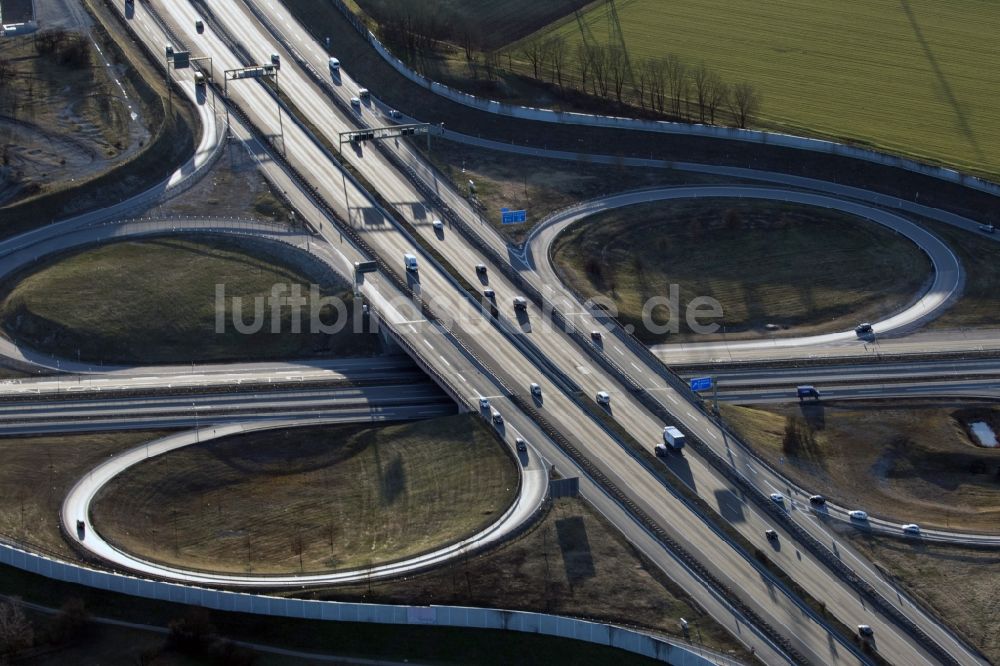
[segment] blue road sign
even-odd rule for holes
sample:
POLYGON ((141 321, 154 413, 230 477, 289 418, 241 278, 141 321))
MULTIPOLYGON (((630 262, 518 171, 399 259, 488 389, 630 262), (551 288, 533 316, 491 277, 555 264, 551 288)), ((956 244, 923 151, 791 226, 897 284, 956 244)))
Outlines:
POLYGON ((510 210, 503 208, 505 209, 501 209, 501 220, 502 224, 517 224, 526 222, 526 210, 510 210))
POLYGON ((690 380, 690 388, 694 391, 700 391, 712 388, 713 382, 712 377, 703 377, 701 378, 694 378, 690 380))

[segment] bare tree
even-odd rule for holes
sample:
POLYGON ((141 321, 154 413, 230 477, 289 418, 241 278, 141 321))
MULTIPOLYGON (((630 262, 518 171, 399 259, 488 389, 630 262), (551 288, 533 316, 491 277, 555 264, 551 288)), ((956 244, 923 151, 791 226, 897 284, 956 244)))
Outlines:
POLYGON ((707 110, 707 101, 711 84, 711 72, 703 61, 691 72, 691 79, 694 85, 695 93, 695 100, 698 108, 699 122, 705 123, 707 110))
POLYGON ((729 86, 721 78, 718 74, 713 72, 710 76, 708 93, 706 96, 706 105, 709 116, 709 123, 715 124, 716 113, 719 108, 729 96, 729 86))
POLYGON ((531 63, 534 79, 539 79, 539 73, 544 64, 545 56, 545 50, 541 41, 536 39, 528 42, 521 47, 521 54, 531 63))
POLYGON ((298 557, 300 565, 300 572, 304 571, 303 553, 304 549, 304 542, 301 533, 296 533, 291 540, 290 546, 292 554, 298 557))
POLYGON ((747 127, 759 110, 761 102, 760 96, 755 87, 750 82, 740 82, 732 86, 728 98, 729 108, 738 127, 743 128, 747 127))
POLYGON ((552 72, 554 80, 558 83, 559 87, 563 87, 563 72, 566 60, 568 49, 566 41, 562 36, 555 36, 549 42, 548 54, 552 67, 552 72))
POLYGON ((0 603, 0 657, 11 657, 21 651, 31 647, 34 643, 34 630, 31 623, 25 615, 17 598, 0 603))
POLYGON ((576 56, 578 63, 578 68, 581 80, 581 88, 585 93, 587 88, 588 76, 592 70, 593 56, 591 48, 584 42, 580 42, 576 48, 576 56))
POLYGON ((626 52, 619 46, 616 45, 609 48, 607 61, 609 78, 614 91, 615 97, 620 105, 623 101, 623 92, 625 84, 628 78, 629 63, 626 52))
POLYGON ((666 63, 663 58, 646 61, 645 66, 647 73, 650 98, 650 107, 660 113, 664 112, 667 93, 666 68, 666 63))
POLYGON ((666 56, 663 60, 667 93, 670 101, 670 109, 673 116, 680 118, 682 115, 682 103, 686 105, 689 97, 689 83, 686 65, 676 56, 671 54, 666 56))
POLYGON ((594 94, 603 97, 607 97, 609 88, 609 62, 608 49, 603 46, 597 45, 590 47, 592 76, 594 90, 594 94))
MULTIPOLYGON (((633 89, 635 96, 638 100, 642 109, 646 109, 646 92, 652 88, 651 74, 649 66, 650 62, 646 60, 638 63, 633 89)), ((653 109, 652 96, 650 92, 650 108, 653 109)))

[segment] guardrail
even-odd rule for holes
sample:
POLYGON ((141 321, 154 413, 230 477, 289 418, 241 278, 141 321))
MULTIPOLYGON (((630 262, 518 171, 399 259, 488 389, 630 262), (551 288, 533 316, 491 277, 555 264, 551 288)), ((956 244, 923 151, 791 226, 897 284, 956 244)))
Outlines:
POLYGON ((506 630, 577 640, 617 648, 678 666, 736 666, 739 662, 709 650, 680 644, 642 631, 605 623, 533 612, 451 606, 411 606, 306 600, 217 590, 144 579, 123 574, 102 571, 26 551, 0 542, 0 563, 47 578, 107 591, 161 601, 199 606, 214 610, 308 620, 506 630))
MULTIPOLYGON (((425 317, 432 322, 436 319, 427 304, 416 298, 409 286, 400 277, 397 272, 385 263, 367 244, 350 225, 345 225, 326 203, 308 185, 301 173, 276 151, 272 151, 272 155, 310 197, 315 205, 332 219, 338 222, 338 227, 362 253, 376 262, 381 270, 403 294, 407 295, 417 303, 425 317)), ((727 606, 749 620, 748 624, 762 631, 766 640, 777 646, 783 646, 789 644, 775 630, 767 625, 754 613, 747 608, 734 604, 728 590, 724 586, 722 595, 717 588, 711 590, 727 606)), ((524 405, 523 400, 507 387, 503 383, 493 371, 458 339, 449 332, 444 332, 467 356, 482 367, 504 391, 516 405, 524 405)), ((232 114, 243 123, 262 144, 268 145, 264 135, 237 106, 224 99, 223 102, 232 114)), ((430 374, 449 395, 460 395, 459 404, 467 404, 467 397, 461 395, 448 381, 432 370, 430 374)), ((178 44, 183 44, 173 34, 154 10, 150 6, 150 10, 161 27, 178 44)), ((400 334, 396 333, 394 338, 404 341, 404 347, 410 351, 415 359, 420 359, 422 355, 410 346, 400 334)), ((602 477, 607 485, 620 497, 626 497, 621 491, 609 483, 606 477, 602 477)), ((675 544, 677 550, 682 553, 683 559, 693 562, 697 561, 689 554, 683 551, 675 544)), ((658 528, 647 516, 646 520, 655 532, 658 528)), ((528 415, 540 418, 533 409, 528 415)), ((711 587, 712 580, 703 579, 711 587)), ((794 661, 803 661, 800 654, 794 661)), ((556 432, 554 428, 548 426, 549 432, 556 432)), ((588 460, 589 468, 596 468, 588 460)), ((785 652, 795 654, 792 650, 785 649, 785 652)), ((561 441, 566 440, 560 435, 561 441)))
POLYGON ((330 0, 380 56, 400 74, 412 82, 438 95, 456 103, 489 113, 527 120, 672 134, 679 134, 770 145, 846 157, 898 168, 981 191, 1000 196, 1000 184, 995 183, 948 168, 933 166, 911 159, 832 141, 797 136, 783 133, 667 121, 642 120, 632 118, 558 111, 534 107, 530 107, 483 99, 437 82, 415 71, 390 52, 367 27, 353 13, 342 0, 330 0))

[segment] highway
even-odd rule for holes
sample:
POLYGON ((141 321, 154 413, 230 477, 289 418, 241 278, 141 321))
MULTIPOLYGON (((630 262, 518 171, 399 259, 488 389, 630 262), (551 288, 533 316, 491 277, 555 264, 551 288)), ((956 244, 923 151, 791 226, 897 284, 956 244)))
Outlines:
MULTIPOLYGON (((557 365, 561 372, 591 395, 602 387, 611 390, 615 406, 614 417, 638 433, 637 438, 655 441, 663 422, 629 399, 628 391, 615 389, 620 380, 605 373, 602 368, 581 363, 579 345, 557 331, 534 330, 531 323, 543 314, 531 303, 526 320, 517 320, 517 327, 537 347, 540 356, 557 365)), ((362 158, 349 150, 346 155, 387 200, 397 202, 396 212, 404 216, 426 243, 433 244, 455 270, 471 283, 476 279, 471 267, 482 258, 475 248, 464 245, 461 236, 448 227, 442 239, 436 236, 428 223, 433 212, 428 212, 419 195, 407 182, 396 179, 391 165, 382 165, 379 151, 365 150, 362 158)), ((637 492, 640 481, 650 476, 617 442, 603 442, 589 429, 580 428, 581 418, 568 415, 579 413, 576 405, 553 404, 551 398, 546 398, 545 410, 555 415, 551 419, 563 432, 572 433, 587 444, 586 455, 605 464, 624 464, 628 481, 625 485, 637 501, 649 502, 649 496, 637 492)), ((293 59, 283 52, 282 89, 297 101, 300 112, 329 137, 352 126, 345 121, 338 105, 313 111, 313 104, 322 106, 324 91, 315 90, 311 79, 296 80, 287 65, 293 59)), ((353 188, 346 183, 343 211, 355 224, 364 223, 364 230, 376 226, 381 232, 367 235, 366 239, 390 263, 408 251, 421 257, 423 267, 432 262, 409 238, 408 232, 387 222, 381 214, 373 225, 370 214, 359 218, 352 195, 353 188)), ((456 329, 461 331, 470 324, 461 314, 468 305, 468 299, 454 301, 454 284, 450 284, 442 270, 426 271, 422 268, 419 280, 421 293, 436 299, 451 299, 446 310, 454 316, 456 329)), ((804 559, 787 563, 790 570, 803 569, 791 575, 805 587, 817 595, 840 586, 827 570, 815 560, 804 559)), ((230 2, 212 8, 217 14, 229 17, 228 28, 239 42, 246 44, 266 43, 267 34, 253 32, 253 20, 230 2)), ((511 350, 509 339, 494 335, 496 328, 485 330, 480 326, 476 332, 483 351, 483 337, 490 336, 490 356, 503 359, 502 365, 515 375, 513 364, 532 350, 523 348, 511 350)), ((717 505, 717 491, 732 493, 734 489, 707 467, 699 465, 697 491, 717 505)), ((295 159, 303 159, 312 174, 320 169, 321 158, 306 160, 304 154, 316 149, 313 145, 293 140, 287 121, 285 127, 285 145, 296 145, 295 159)), ((509 303, 512 296, 519 292, 504 278, 497 278, 497 265, 487 262, 490 267, 490 284, 496 290, 498 303, 509 303)), ((700 431, 705 440, 721 438, 709 421, 700 419, 694 412, 682 411, 679 416, 687 426, 700 431)), ((889 629, 883 643, 902 654, 910 654, 916 663, 927 658, 914 649, 911 641, 900 637, 897 644, 889 629)), ((834 612, 848 621, 859 612, 853 593, 845 593, 842 599, 833 601, 834 612)), ((522 366, 515 373, 524 378, 516 383, 523 387, 541 370, 522 366)), ((184 15, 182 6, 177 23, 178 30, 186 30, 185 23, 193 23, 194 13, 184 15)), ((821 660, 830 660, 829 642, 823 638, 811 647, 822 645, 821 660)), ((342 75, 337 88, 347 89, 340 94, 349 94, 353 85, 342 75)), ((742 566, 726 571, 726 575, 745 579, 742 566)), ((746 534, 758 539, 761 530, 743 524, 746 534)), ((246 103, 244 108, 265 109, 264 99, 254 103, 246 103)), ((879 625, 879 632, 892 625, 876 618, 871 620, 879 625)), ((759 585, 741 580, 740 588, 745 591, 759 585)), ((667 385, 651 386, 646 389, 672 391, 667 385)), ((337 201, 336 192, 329 192, 330 201, 337 201)), ((368 111, 362 108, 361 115, 364 120, 368 111)), ((699 543, 699 549, 703 552, 708 548, 699 543)), ((759 597, 755 594, 750 594, 751 602, 759 597)), ((805 632, 798 632, 796 639, 801 639, 805 632)), ((475 313, 469 321, 479 321, 475 313)), ((324 61, 315 68, 321 72, 324 61)), ((317 184, 323 192, 323 179, 317 184)), ((554 394, 545 387, 546 396, 554 394)), ((662 508, 656 513, 668 515, 662 508)))
MULTIPOLYGON (((354 260, 366 257, 340 234, 312 197, 318 191, 388 265, 400 266, 404 251, 420 255, 419 277, 408 276, 408 286, 437 312, 448 312, 452 336, 421 316, 386 276, 366 280, 361 289, 373 306, 466 405, 473 405, 485 395, 504 413, 506 439, 521 431, 559 471, 579 473, 578 463, 544 433, 531 416, 511 403, 512 392, 522 394, 532 380, 541 383, 544 397, 534 408, 669 534, 736 591, 742 602, 786 635, 794 647, 816 663, 856 663, 866 661, 850 643, 828 631, 826 622, 805 608, 742 549, 702 519, 656 472, 613 436, 589 410, 589 397, 604 389, 612 395, 611 417, 630 431, 639 442, 656 442, 664 424, 659 412, 635 397, 634 386, 652 397, 681 424, 743 474, 744 480, 763 492, 784 480, 767 470, 741 471, 751 465, 744 449, 700 410, 657 367, 609 334, 606 348, 588 348, 574 335, 545 324, 544 301, 530 300, 525 316, 514 315, 509 304, 521 291, 506 268, 479 251, 484 244, 506 258, 507 247, 486 227, 475 242, 449 224, 440 238, 428 222, 439 213, 379 150, 349 151, 346 156, 421 239, 419 245, 334 164, 300 127, 285 118, 281 145, 293 165, 310 180, 308 190, 271 165, 264 171, 284 186, 294 204, 330 244, 310 251, 346 276, 354 260), (496 291, 501 314, 497 321, 448 274, 453 270, 472 285, 481 282, 472 267, 481 262, 488 265, 489 283, 496 291), (435 246, 449 267, 438 267, 421 245, 435 246)), ((774 558, 779 566, 850 628, 861 621, 875 626, 879 649, 901 663, 935 663, 936 659, 913 642, 894 620, 871 608, 809 549, 788 548, 774 558)), ((686 569, 602 487, 585 477, 581 487, 586 497, 725 626, 734 628, 772 664, 788 657, 760 634, 745 634, 746 622, 693 572, 686 569)), ((283 53, 282 87, 309 121, 329 138, 356 124, 310 77, 296 74, 295 57, 271 43, 242 4, 223 1, 212 6, 225 26, 242 44, 267 45, 257 57, 262 61, 272 49, 283 53)), ((756 498, 733 511, 732 500, 744 493, 693 451, 678 463, 677 475, 753 544, 774 517, 756 498)), ((838 537, 791 504, 789 522, 827 548, 853 555, 848 564, 888 602, 918 625, 964 663, 981 663, 976 655, 839 542, 838 537)), ((240 64, 211 28, 199 36, 192 27, 196 14, 186 2, 167 6, 154 2, 184 38, 212 57, 216 72, 240 64)), ((230 85, 230 95, 263 130, 280 132, 272 98, 257 83, 230 85)), ((571 299, 564 298, 555 305, 585 330, 602 326, 571 299)), ((144 38, 163 44, 155 22, 140 4, 130 21, 144 38)), ((464 216, 474 229, 478 219, 457 193, 441 188, 453 215, 464 216)), ((330 88, 343 97, 357 88, 345 75, 330 88)), ((543 276, 528 272, 523 277, 538 290, 545 288, 543 276)), ((774 526, 790 544, 798 538, 783 524, 774 526)), ((374 111, 364 107, 360 118, 375 121, 374 111)), ((929 295, 947 299, 948 291, 943 286, 929 295)), ((320 52, 314 67, 321 72, 326 61, 320 52)), ((251 139, 236 123, 235 134, 251 139)))
POLYGON ((430 418, 455 414, 455 403, 427 379, 419 383, 377 386, 316 388, 305 390, 274 390, 250 393, 155 395, 141 397, 82 399, 66 396, 56 400, 0 401, 0 435, 158 428, 197 427, 199 423, 246 423, 258 420, 288 420, 293 417, 311 418, 336 415, 346 410, 356 414, 367 412, 372 420, 401 420, 430 418))

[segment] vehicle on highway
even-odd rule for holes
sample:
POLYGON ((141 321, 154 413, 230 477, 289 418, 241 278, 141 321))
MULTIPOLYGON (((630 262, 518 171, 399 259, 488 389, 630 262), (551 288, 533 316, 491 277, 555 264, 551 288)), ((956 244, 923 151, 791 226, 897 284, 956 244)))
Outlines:
POLYGON ((780 493, 774 492, 769 495, 771 500, 778 504, 783 505, 784 501, 784 496, 780 493))
POLYGON ((864 624, 859 624, 857 627, 859 635, 863 637, 869 637, 873 636, 873 630, 870 625, 864 624))
POLYGON ((495 425, 499 425, 503 424, 503 419, 502 414, 498 411, 494 409, 492 412, 492 421, 495 425))
POLYGON ((479 406, 481 410, 489 409, 490 405, 489 398, 481 397, 479 399, 479 406))
POLYGON ((483 264, 476 264, 475 269, 477 275, 485 276, 487 273, 487 267, 483 264))
POLYGON ((861 510, 853 510, 848 513, 851 520, 865 522, 868 520, 868 516, 866 512, 861 510))
POLYGON ((195 22, 196 31, 200 34, 204 32, 204 25, 202 20, 198 18, 195 22))
POLYGON ((983 225, 979 225, 979 230, 985 233, 989 233, 991 234, 995 232, 995 226, 991 224, 985 224, 983 225))
POLYGON ((866 322, 858 325, 855 329, 855 331, 858 337, 862 337, 873 334, 873 328, 871 323, 866 322))
POLYGON ((818 494, 810 496, 809 500, 811 505, 818 506, 823 506, 826 504, 826 500, 824 496, 818 494))
POLYGON ((599 391, 596 395, 596 400, 598 404, 605 405, 610 405, 610 396, 607 392, 603 391, 599 391))
POLYGON ((522 311, 527 309, 527 302, 525 298, 520 296, 513 297, 513 305, 515 310, 518 311, 518 310, 522 311))
POLYGON ((533 396, 540 397, 542 392, 540 385, 536 383, 532 383, 530 386, 530 391, 533 396))
POLYGON ((392 119, 396 120, 400 119, 402 115, 401 112, 395 109, 390 109, 388 112, 388 116, 392 119))
POLYGON ((596 342, 600 342, 602 339, 602 335, 600 331, 594 330, 592 330, 590 335, 591 339, 595 341, 596 342))
POLYGON ((802 385, 797 387, 797 396, 800 401, 803 401, 806 397, 816 400, 820 400, 820 393, 816 388, 810 385, 802 385))
POLYGON ((407 271, 416 272, 418 269, 418 264, 416 256, 411 254, 404 254, 404 264, 407 271))
POLYGON ((340 70, 340 62, 336 57, 331 57, 328 62, 330 70, 335 72, 340 70))
POLYGON ((778 540, 778 535, 776 531, 772 529, 766 529, 765 534, 766 538, 770 541, 774 541, 778 540))
POLYGON ((361 105, 361 100, 357 97, 351 97, 350 100, 350 104, 354 107, 359 108, 361 105))
POLYGON ((366 88, 359 88, 358 93, 358 97, 362 99, 362 100, 366 100, 370 99, 370 91, 366 88))
POLYGON ((515 440, 516 450, 519 452, 525 452, 527 449, 527 445, 526 440, 518 436, 515 440))
POLYGON ((439 219, 434 219, 432 222, 432 227, 437 231, 442 231, 444 227, 443 222, 439 219))
POLYGON ((907 534, 914 535, 920 535, 921 531, 919 525, 915 524, 903 524, 902 527, 902 531, 907 534))
POLYGON ((196 86, 202 86, 206 85, 206 81, 205 76, 202 72, 195 72, 194 77, 194 82, 196 86))
POLYGON ((686 441, 685 435, 677 428, 672 426, 668 426, 664 428, 662 435, 663 435, 664 442, 677 452, 684 448, 686 441))
POLYGON ((491 301, 495 301, 495 291, 491 288, 484 288, 483 293, 484 297, 491 301))

